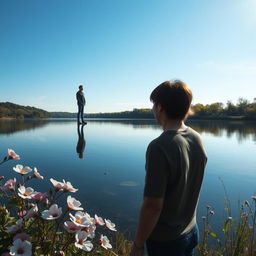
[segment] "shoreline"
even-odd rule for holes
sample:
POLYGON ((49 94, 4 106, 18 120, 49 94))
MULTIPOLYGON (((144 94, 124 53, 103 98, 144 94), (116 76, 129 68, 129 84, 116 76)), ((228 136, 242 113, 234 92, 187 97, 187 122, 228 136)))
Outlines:
MULTIPOLYGON (((204 117, 191 117, 186 120, 190 121, 256 121, 256 119, 255 118, 251 118, 238 116, 234 116, 230 117, 204 117)), ((35 120, 33 121, 40 120, 76 120, 76 117, 62 117, 42 118, 24 118, 6 117, 0 117, 0 121, 3 120, 16 120, 20 121, 25 120, 35 120)), ((156 120, 153 118, 133 117, 91 117, 85 116, 85 119, 90 120, 150 120, 156 120)))

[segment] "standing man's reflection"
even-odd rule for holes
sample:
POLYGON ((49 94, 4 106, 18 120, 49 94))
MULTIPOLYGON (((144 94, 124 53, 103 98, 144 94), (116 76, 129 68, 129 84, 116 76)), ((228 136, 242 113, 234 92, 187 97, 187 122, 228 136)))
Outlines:
POLYGON ((80 159, 82 159, 84 154, 83 153, 85 148, 86 142, 84 138, 84 130, 83 132, 84 125, 80 125, 78 124, 77 126, 78 140, 76 148, 76 152, 77 152, 80 159))

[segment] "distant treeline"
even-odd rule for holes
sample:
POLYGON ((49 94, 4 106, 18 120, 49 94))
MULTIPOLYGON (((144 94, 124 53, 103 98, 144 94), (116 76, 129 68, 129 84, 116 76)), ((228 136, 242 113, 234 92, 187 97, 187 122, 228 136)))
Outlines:
POLYGON ((197 104, 193 106, 194 115, 193 118, 198 118, 202 119, 206 118, 223 119, 227 118, 242 119, 256 119, 256 98, 254 98, 253 102, 249 102, 248 100, 243 98, 239 98, 237 102, 237 104, 234 104, 230 101, 227 102, 225 106, 224 104, 219 102, 205 105, 201 104, 197 104))
MULTIPOLYGON (((253 102, 249 102, 248 100, 243 98, 239 98, 236 104, 233 104, 230 100, 225 104, 219 102, 205 105, 201 104, 196 104, 192 106, 192 111, 193 109, 194 114, 190 116, 190 119, 245 119, 256 120, 256 97, 253 102)), ((153 114, 151 109, 134 109, 133 111, 129 111, 112 113, 106 113, 88 114, 87 117, 96 118, 153 118, 153 114)))
MULTIPOLYGON (((256 120, 256 98, 251 102, 243 98, 239 98, 236 104, 233 104, 230 100, 225 104, 219 102, 205 105, 201 104, 196 104, 192 106, 194 113, 189 119, 245 119, 256 120)), ((0 118, 2 117, 22 119, 23 118, 75 118, 77 114, 76 113, 62 112, 48 112, 41 109, 36 108, 27 106, 22 106, 7 102, 5 103, 0 103, 0 118)), ((128 111, 107 113, 103 113, 85 114, 85 118, 121 118, 144 119, 148 119, 153 118, 153 114, 151 109, 133 109, 133 111, 128 111)))
POLYGON ((47 118, 51 117, 51 114, 48 112, 44 110, 33 107, 27 106, 23 106, 8 102, 2 103, 4 102, 0 102, 0 118, 14 118, 18 119, 31 118, 47 118))

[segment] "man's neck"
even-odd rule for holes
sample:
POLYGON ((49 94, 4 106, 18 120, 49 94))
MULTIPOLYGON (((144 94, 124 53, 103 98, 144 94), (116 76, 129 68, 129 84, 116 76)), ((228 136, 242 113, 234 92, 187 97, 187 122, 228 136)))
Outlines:
POLYGON ((162 127, 164 131, 169 130, 183 130, 187 128, 187 126, 185 125, 183 120, 166 120, 162 125, 162 127))

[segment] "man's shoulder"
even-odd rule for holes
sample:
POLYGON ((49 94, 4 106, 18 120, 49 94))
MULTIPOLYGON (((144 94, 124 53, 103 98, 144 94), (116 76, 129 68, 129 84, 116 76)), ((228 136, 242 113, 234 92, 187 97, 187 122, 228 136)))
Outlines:
POLYGON ((151 151, 160 150, 162 142, 162 140, 161 135, 151 141, 148 145, 148 146, 147 150, 149 151, 149 150, 151 151))
POLYGON ((195 130, 190 127, 189 126, 188 132, 188 136, 192 138, 193 138, 194 141, 201 141, 202 139, 201 140, 201 135, 195 130))

